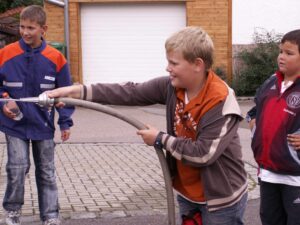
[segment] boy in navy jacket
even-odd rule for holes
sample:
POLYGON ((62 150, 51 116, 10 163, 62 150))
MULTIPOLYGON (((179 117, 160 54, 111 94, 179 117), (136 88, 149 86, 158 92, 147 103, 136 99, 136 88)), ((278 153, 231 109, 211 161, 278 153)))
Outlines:
MULTIPOLYGON (((9 110, 6 104, 1 103, 0 124, 0 130, 5 133, 7 142, 8 161, 6 166, 7 172, 7 186, 5 196, 3 202, 3 206, 6 212, 6 225, 19 225, 21 208, 24 203, 24 184, 25 176, 28 172, 30 167, 29 148, 31 141, 34 161, 36 168, 36 178, 38 193, 40 215, 41 219, 45 225, 53 225, 60 224, 58 217, 58 193, 55 176, 54 153, 54 149, 55 145, 53 140, 55 131, 54 120, 54 110, 49 111, 34 104, 26 104, 18 103, 20 109, 24 117, 20 120, 16 120, 16 114, 9 110)), ((17 42, 11 44, 0 50, 0 95, 8 94, 12 98, 19 98, 24 97, 37 96, 45 91, 60 87, 71 85, 71 79, 67 62, 63 55, 57 50, 47 45, 43 37, 47 29, 46 20, 46 15, 42 7, 33 5, 27 7, 21 12, 20 19, 20 33, 22 38, 17 42)), ((70 137, 70 128, 73 124, 72 119, 70 117, 74 110, 73 108, 62 108, 57 110, 59 114, 58 124, 60 126, 62 142, 66 140, 70 137)))
POLYGON ((260 214, 263 225, 295 225, 300 224, 300 180, 299 135, 296 134, 300 132, 300 30, 294 30, 284 35, 281 41, 280 48, 280 52, 278 56, 278 66, 279 70, 264 83, 257 92, 255 100, 256 105, 253 109, 249 111, 247 116, 254 134, 252 142, 252 147, 255 158, 260 168, 259 173, 261 197, 261 201, 260 214))

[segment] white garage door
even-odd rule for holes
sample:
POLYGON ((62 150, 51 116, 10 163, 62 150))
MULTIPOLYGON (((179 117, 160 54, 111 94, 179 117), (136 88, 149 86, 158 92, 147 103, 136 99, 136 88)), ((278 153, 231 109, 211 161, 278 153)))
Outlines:
POLYGON ((82 4, 81 9, 82 56, 83 70, 83 80, 84 84, 89 84, 97 82, 103 82, 107 83, 128 81, 141 82, 162 75, 168 75, 165 70, 167 63, 165 56, 164 42, 172 33, 186 26, 186 11, 184 3, 125 3, 123 4, 82 4))

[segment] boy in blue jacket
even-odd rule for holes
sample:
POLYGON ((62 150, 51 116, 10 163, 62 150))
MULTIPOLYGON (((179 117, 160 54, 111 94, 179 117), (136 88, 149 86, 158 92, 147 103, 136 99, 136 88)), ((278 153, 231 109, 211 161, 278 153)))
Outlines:
POLYGON ((260 168, 259 171, 261 202, 260 211, 261 220, 263 225, 300 225, 300 157, 299 144, 300 118, 300 30, 294 30, 284 35, 279 46, 278 65, 278 71, 265 82, 257 92, 255 100, 256 106, 247 113, 248 120, 253 131, 252 147, 255 158, 260 168))
MULTIPOLYGON (((58 193, 55 174, 54 155, 54 150, 55 144, 53 140, 55 131, 54 120, 54 110, 49 111, 34 104, 28 104, 17 103, 23 115, 23 119, 16 120, 16 114, 9 109, 6 104, 1 103, 0 122, 0 130, 5 133, 7 142, 7 151, 8 159, 6 167, 7 173, 7 186, 3 202, 3 206, 6 212, 6 225, 19 225, 21 208, 24 203, 24 184, 25 176, 28 172, 30 167, 29 148, 31 141, 34 161, 36 169, 35 173, 38 192, 39 207, 41 219, 44 225, 55 225, 60 224, 59 218, 58 193)), ((25 8, 20 15, 20 33, 22 38, 17 42, 11 44, 0 50, 0 96, 8 95, 12 98, 19 98, 24 97, 37 96, 45 91, 60 87, 71 85, 71 79, 67 62, 63 55, 57 50, 47 45, 43 37, 47 29, 46 20, 46 15, 42 7, 33 5, 25 8)), ((58 124, 60 126, 62 142, 66 140, 70 137, 70 128, 73 124, 72 119, 70 117, 74 110, 73 108, 62 108, 57 110, 59 114, 58 124)))

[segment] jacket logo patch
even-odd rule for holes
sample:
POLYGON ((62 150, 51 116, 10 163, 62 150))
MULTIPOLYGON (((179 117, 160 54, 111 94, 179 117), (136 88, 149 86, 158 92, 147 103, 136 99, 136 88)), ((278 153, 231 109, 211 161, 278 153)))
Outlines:
POLYGON ((45 75, 44 79, 46 80, 55 81, 55 77, 53 77, 45 75))
POLYGON ((286 100, 287 104, 290 108, 294 108, 292 109, 299 108, 300 106, 300 92, 294 92, 292 93, 288 96, 286 100))

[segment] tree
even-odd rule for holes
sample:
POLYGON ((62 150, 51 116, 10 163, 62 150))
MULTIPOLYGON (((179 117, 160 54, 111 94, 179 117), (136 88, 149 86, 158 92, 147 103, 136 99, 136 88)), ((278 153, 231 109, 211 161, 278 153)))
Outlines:
POLYGON ((4 12, 8 9, 9 9, 10 2, 9 4, 9 2, 11 1, 2 0, 4 1, 0 1, 0 13, 4 12))
POLYGON ((282 37, 282 34, 276 34, 273 32, 269 32, 263 29, 254 33, 254 44, 252 48, 245 49, 238 53, 238 57, 242 64, 242 69, 234 76, 233 87, 238 95, 245 95, 247 96, 255 94, 257 88, 268 78, 276 71, 277 67, 277 58, 279 51, 278 46, 282 37))
POLYGON ((43 0, 16 0, 12 1, 8 0, 1 0, 0 3, 0 13, 2 13, 10 9, 21 6, 26 6, 34 4, 39 5, 43 5, 43 0))

